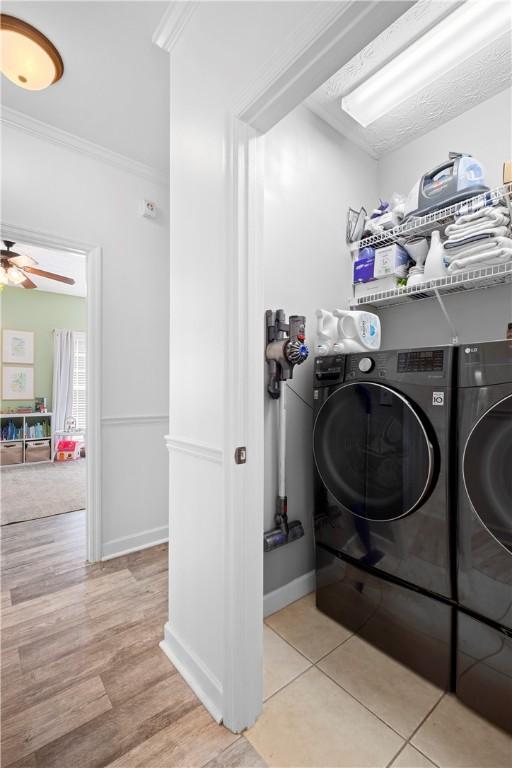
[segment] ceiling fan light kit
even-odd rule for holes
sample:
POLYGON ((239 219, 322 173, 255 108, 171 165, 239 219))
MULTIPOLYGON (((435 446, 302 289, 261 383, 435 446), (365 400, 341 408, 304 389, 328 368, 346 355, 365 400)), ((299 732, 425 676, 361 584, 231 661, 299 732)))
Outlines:
POLYGON ((75 285, 75 279, 37 268, 37 261, 30 256, 17 253, 12 250, 15 243, 12 241, 4 241, 5 249, 0 250, 0 286, 10 285, 19 286, 28 289, 37 288, 37 284, 32 281, 26 273, 40 276, 52 280, 70 285, 75 285))
POLYGON ((0 17, 1 43, 1 71, 7 78, 18 86, 27 90, 42 90, 57 82, 63 76, 64 68, 62 59, 57 49, 49 39, 33 26, 18 18, 2 13, 0 17))

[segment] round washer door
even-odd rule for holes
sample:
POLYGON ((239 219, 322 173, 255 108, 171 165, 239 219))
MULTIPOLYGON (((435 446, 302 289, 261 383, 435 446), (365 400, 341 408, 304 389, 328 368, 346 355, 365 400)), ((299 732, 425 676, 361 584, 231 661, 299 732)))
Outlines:
POLYGON ((318 413, 314 427, 313 444, 316 466, 323 483, 341 506, 356 516, 370 520, 389 521, 405 516, 417 508, 428 492, 434 475, 434 451, 420 417, 406 398, 388 387, 377 383, 360 382, 343 385, 328 398, 318 413))
POLYGON ((512 395, 509 395, 486 411, 473 428, 466 442, 463 457, 463 477, 467 493, 474 510, 483 525, 494 538, 506 549, 512 553, 512 395))

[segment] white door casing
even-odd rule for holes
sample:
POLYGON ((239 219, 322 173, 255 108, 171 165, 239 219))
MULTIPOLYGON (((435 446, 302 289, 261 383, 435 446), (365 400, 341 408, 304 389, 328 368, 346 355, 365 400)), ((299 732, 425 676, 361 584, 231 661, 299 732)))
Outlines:
POLYGON ((153 40, 170 52, 171 84, 171 231, 179 230, 171 242, 171 338, 170 469, 170 614, 162 647, 215 718, 237 733, 254 723, 262 707, 263 523, 263 457, 264 327, 262 238, 263 134, 413 4, 408 2, 371 2, 284 3, 172 3, 153 40), (206 344, 205 327, 185 320, 188 291, 189 307, 195 307, 198 284, 191 279, 189 260, 196 260, 196 280, 200 282, 202 272, 210 276, 213 295, 204 293, 223 364, 217 369, 213 356, 189 369, 189 376, 200 375, 212 391, 210 409, 222 409, 222 419, 196 420, 192 399, 200 412, 202 395, 172 372, 190 358, 190 348, 201 349, 206 344), (211 260, 218 257, 219 282, 195 239, 203 226, 211 260), (247 464, 236 465, 233 456, 238 445, 247 447, 247 464), (223 221, 210 215, 204 202, 217 207, 223 221), (209 498, 200 487, 206 482, 213 491, 209 498), (224 162, 214 167, 220 145, 224 162), (188 332, 188 348, 177 336, 188 332), (197 151, 186 144, 193 134, 197 151), (217 595, 217 614, 209 610, 217 595), (211 141, 211 154, 201 152, 211 141), (191 406, 188 422, 182 412, 191 406), (212 463, 222 474, 213 475, 212 463))
POLYGON ((2 238, 66 252, 82 254, 86 259, 87 301, 87 463, 86 555, 88 562, 98 562, 101 558, 101 402, 101 332, 102 328, 101 309, 102 281, 102 248, 38 230, 34 230, 2 221, 0 227, 2 238))

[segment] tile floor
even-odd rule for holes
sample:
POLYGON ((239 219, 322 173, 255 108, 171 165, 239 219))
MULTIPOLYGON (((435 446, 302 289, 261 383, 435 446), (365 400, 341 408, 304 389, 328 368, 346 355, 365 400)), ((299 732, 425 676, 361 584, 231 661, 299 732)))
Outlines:
POLYGON ((243 765, 296 766, 366 768, 512 768, 512 738, 466 708, 454 697, 443 692, 317 611, 313 593, 266 619, 264 637, 264 710, 257 723, 245 733, 245 737, 264 763, 247 762, 243 765))

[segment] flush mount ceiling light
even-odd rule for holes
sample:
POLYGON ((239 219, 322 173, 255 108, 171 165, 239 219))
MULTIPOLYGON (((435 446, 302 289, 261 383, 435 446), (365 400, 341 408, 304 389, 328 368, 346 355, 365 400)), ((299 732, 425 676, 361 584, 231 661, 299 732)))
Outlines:
POLYGON ((460 7, 427 32, 342 99, 341 108, 365 128, 451 69, 506 32, 511 26, 512 9, 509 0, 466 0, 460 7))
POLYGON ((42 90, 59 80, 62 76, 64 69, 62 58, 53 44, 38 30, 24 21, 2 13, 0 17, 1 39, 1 71, 7 78, 20 87, 30 90, 42 90))

